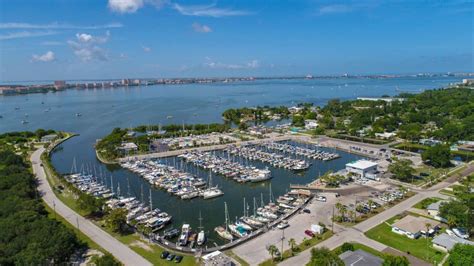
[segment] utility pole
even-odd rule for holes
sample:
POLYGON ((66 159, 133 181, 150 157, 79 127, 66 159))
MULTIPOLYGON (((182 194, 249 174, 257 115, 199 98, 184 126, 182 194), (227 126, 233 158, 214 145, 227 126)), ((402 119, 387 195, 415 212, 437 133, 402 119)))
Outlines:
POLYGON ((281 249, 280 256, 282 260, 283 258, 283 245, 285 237, 284 234, 284 229, 282 230, 281 245, 281 249))
POLYGON ((332 231, 334 234, 334 206, 333 204, 332 211, 332 231))

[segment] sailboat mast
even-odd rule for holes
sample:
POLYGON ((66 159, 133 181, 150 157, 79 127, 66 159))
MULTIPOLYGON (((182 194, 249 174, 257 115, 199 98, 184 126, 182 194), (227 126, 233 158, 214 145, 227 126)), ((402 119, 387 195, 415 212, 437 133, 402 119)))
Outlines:
POLYGON ((150 187, 149 192, 149 198, 150 210, 153 210, 152 196, 151 189, 150 187))

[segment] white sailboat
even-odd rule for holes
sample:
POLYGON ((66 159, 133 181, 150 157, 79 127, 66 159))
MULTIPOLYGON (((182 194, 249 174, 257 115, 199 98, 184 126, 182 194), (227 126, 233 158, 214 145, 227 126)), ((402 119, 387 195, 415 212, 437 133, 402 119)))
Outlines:
POLYGON ((198 234, 197 241, 197 245, 201 246, 202 245, 205 243, 206 239, 205 233, 202 226, 202 220, 201 213, 200 211, 199 219, 200 225, 198 229, 200 229, 200 232, 198 234))
POLYGON ((218 235, 223 238, 227 240, 231 241, 233 240, 233 236, 232 235, 228 230, 228 224, 229 218, 226 201, 224 204, 225 206, 225 228, 221 226, 216 227, 215 230, 218 235))
POLYGON ((209 173, 209 187, 205 190, 204 190, 202 194, 204 199, 209 199, 221 196, 224 194, 218 187, 218 186, 213 187, 212 184, 212 174, 210 170, 209 173))

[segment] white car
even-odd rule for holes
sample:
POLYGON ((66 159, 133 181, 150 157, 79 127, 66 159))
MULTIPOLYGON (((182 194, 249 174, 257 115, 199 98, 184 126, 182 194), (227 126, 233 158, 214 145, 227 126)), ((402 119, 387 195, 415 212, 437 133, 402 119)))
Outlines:
POLYGON ((289 225, 287 221, 284 220, 276 226, 278 227, 276 228, 280 229, 284 229, 288 227, 289 227, 289 225))
POLYGON ((453 231, 449 229, 446 229, 446 233, 451 236, 455 236, 455 235, 453 231))
POLYGON ((317 201, 326 202, 327 200, 325 196, 320 196, 316 197, 316 199, 317 201))
POLYGON ((468 239, 469 237, 469 235, 465 229, 461 228, 454 228, 453 231, 455 235, 459 237, 464 239, 468 239))

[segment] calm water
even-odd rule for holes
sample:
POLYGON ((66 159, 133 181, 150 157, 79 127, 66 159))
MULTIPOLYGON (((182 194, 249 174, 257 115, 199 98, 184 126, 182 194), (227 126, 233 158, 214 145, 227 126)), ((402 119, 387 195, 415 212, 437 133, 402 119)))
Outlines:
MULTIPOLYGON (((62 144, 54 153, 52 157, 53 163, 60 172, 70 172, 74 157, 79 167, 84 163, 104 170, 108 176, 114 175, 114 187, 119 183, 123 194, 129 193, 141 198, 141 186, 147 199, 149 186, 143 179, 128 171, 115 166, 105 166, 96 160, 93 145, 96 140, 107 134, 115 127, 130 127, 143 124, 194 123, 220 122, 222 112, 227 108, 262 105, 292 105, 299 102, 312 102, 317 105, 323 105, 331 98, 349 99, 361 96, 397 95, 400 91, 417 92, 426 89, 441 87, 453 82, 458 82, 463 78, 401 78, 397 79, 357 79, 271 80, 228 84, 178 85, 86 90, 70 90, 58 93, 34 94, 20 96, 0 97, 0 132, 27 130, 34 130, 40 128, 70 131, 81 135, 62 144), (21 120, 28 120, 29 124, 22 124, 21 120), (75 113, 81 113, 82 117, 77 117, 75 113), (170 120, 166 116, 174 116, 170 120)), ((214 182, 224 189, 225 196, 212 200, 195 199, 191 201, 181 201, 163 191, 152 188, 154 206, 169 212, 173 217, 173 225, 178 227, 184 222, 189 222, 195 229, 198 224, 199 211, 201 211, 206 230, 210 231, 224 220, 224 200, 229 206, 231 219, 243 212, 243 196, 251 203, 254 196, 259 203, 262 192, 267 203, 269 195, 269 185, 271 181, 274 197, 286 192, 290 183, 306 183, 330 169, 337 170, 343 168, 346 163, 358 157, 339 151, 343 158, 330 162, 313 161, 313 165, 307 172, 298 175, 282 169, 271 169, 274 177, 270 182, 255 184, 240 184, 219 176, 214 176, 214 182)), ((188 165, 186 170, 207 178, 208 173, 188 165)), ((167 163, 181 165, 178 159, 168 159, 167 163)), ((251 162, 258 167, 265 167, 263 163, 251 162)), ((211 238, 216 238, 212 232, 211 238)))

